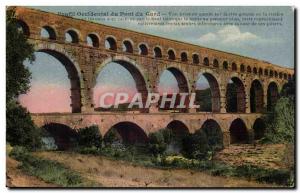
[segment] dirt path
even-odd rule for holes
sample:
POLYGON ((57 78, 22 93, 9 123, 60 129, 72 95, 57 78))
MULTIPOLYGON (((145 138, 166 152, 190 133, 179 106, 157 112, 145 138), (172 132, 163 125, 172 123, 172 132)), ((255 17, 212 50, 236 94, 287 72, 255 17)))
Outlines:
POLYGON ((9 187, 13 188, 14 187, 57 187, 57 186, 45 182, 35 177, 24 174, 21 170, 17 168, 20 163, 17 161, 7 156, 6 163, 6 173, 7 177, 6 186, 9 187))
POLYGON ((59 161, 74 170, 79 172, 82 176, 99 183, 106 187, 267 187, 271 185, 254 182, 235 178, 211 176, 203 172, 197 172, 188 170, 178 169, 163 170, 161 169, 147 168, 139 166, 135 166, 127 162, 110 160, 106 158, 98 156, 75 154, 77 153, 55 152, 40 152, 35 154, 44 158, 59 161))

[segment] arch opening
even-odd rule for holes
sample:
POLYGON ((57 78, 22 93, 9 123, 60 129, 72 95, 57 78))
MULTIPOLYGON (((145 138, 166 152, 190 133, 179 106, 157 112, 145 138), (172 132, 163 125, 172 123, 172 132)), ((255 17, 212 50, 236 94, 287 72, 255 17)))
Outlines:
POLYGON ((244 64, 241 64, 240 67, 240 72, 245 72, 245 68, 244 64))
POLYGON ((169 50, 168 53, 168 59, 171 60, 175 60, 175 54, 173 50, 169 50))
POLYGON ((19 32, 23 33, 25 36, 29 37, 30 35, 30 30, 28 25, 23 21, 19 19, 18 19, 16 23, 17 28, 19 32))
POLYGON ((268 86, 267 95, 267 109, 268 111, 272 111, 274 108, 279 96, 279 93, 277 84, 275 82, 271 82, 268 86))
MULTIPOLYGON (((158 87, 158 91, 161 96, 158 105, 159 103, 159 109, 162 110, 172 110, 182 112, 186 112, 188 108, 176 108, 180 103, 180 97, 179 93, 189 93, 188 81, 187 80, 184 74, 178 69, 174 67, 170 67, 163 71, 163 72, 159 78, 158 87), (161 108, 162 96, 163 94, 167 94, 167 98, 172 98, 172 94, 176 94, 174 108, 171 107, 171 102, 167 101, 164 106, 165 107, 161 108)), ((187 97, 186 96, 184 103, 187 107, 189 102, 189 98, 187 97)))
POLYGON ((155 47, 154 50, 154 57, 157 58, 162 58, 162 52, 160 48, 159 47, 155 47))
POLYGON ((254 140, 258 140, 264 137, 266 126, 264 121, 262 120, 264 119, 258 118, 257 118, 254 123, 253 127, 254 133, 254 140))
POLYGON ((182 52, 181 55, 181 61, 183 62, 187 62, 188 61, 188 57, 186 52, 182 52))
POLYGON ((233 62, 232 65, 232 71, 237 71, 237 67, 236 63, 233 62))
POLYGON ((247 66, 247 72, 250 73, 252 72, 252 70, 250 66, 247 66))
POLYGON ((73 30, 68 30, 65 34, 65 41, 68 43, 79 43, 79 38, 77 32, 76 32, 73 30))
POLYGON ((74 147, 75 147, 77 135, 76 131, 70 128, 70 127, 63 124, 55 123, 51 123, 47 124, 42 127, 46 132, 47 137, 46 137, 42 139, 47 145, 48 146, 54 146, 54 144, 50 144, 54 141, 51 139, 54 139, 55 145, 56 145, 58 150, 68 150, 73 148, 74 147))
POLYGON ((148 55, 148 49, 146 45, 144 44, 140 44, 139 47, 139 54, 142 55, 148 55))
POLYGON ((199 56, 198 54, 193 54, 192 59, 193 57, 193 64, 199 64, 200 63, 199 56))
POLYGON ((128 110, 136 111, 136 110, 144 112, 148 110, 142 108, 138 108, 138 106, 134 106, 128 109, 129 103, 136 93, 140 93, 144 108, 147 99, 148 93, 146 82, 143 75, 137 67, 133 64, 127 61, 123 60, 114 60, 102 65, 102 67, 97 75, 95 84, 93 90, 93 95, 94 107, 96 111, 130 111, 128 110), (117 103, 115 95, 119 93, 125 93, 128 95, 128 99, 120 104, 118 104, 118 108, 114 108, 114 104, 117 103), (111 93, 113 96, 106 97, 104 100, 104 105, 109 107, 101 106, 100 101, 107 93, 111 93), (111 83, 114 82, 114 84, 111 83))
POLYGON ((252 113, 263 112, 264 101, 263 97, 264 93, 263 92, 263 88, 261 84, 258 80, 254 80, 251 85, 250 92, 250 108, 252 113))
POLYGON ((196 103, 200 105, 200 108, 196 110, 198 111, 205 112, 220 112, 220 94, 219 85, 216 79, 212 74, 208 73, 201 73, 196 83, 196 103))
POLYGON ((139 145, 143 146, 147 144, 148 140, 148 136, 147 135, 141 127, 134 123, 125 121, 126 122, 120 122, 111 127, 104 136, 104 141, 114 144, 115 143, 120 143, 126 145, 139 145))
POLYGON ((206 57, 203 59, 203 63, 205 66, 209 66, 209 61, 208 57, 206 57))
POLYGON ((230 132, 230 144, 237 144, 248 143, 248 139, 249 140, 247 128, 245 124, 240 118, 236 119, 232 122, 229 130, 230 132))
POLYGON ((246 102, 245 97, 245 89, 243 83, 239 78, 235 77, 234 77, 230 79, 227 85, 226 92, 226 111, 229 112, 240 112, 244 113, 245 111, 245 106, 246 102))
POLYGON ((208 145, 211 150, 219 150, 223 149, 223 134, 220 126, 216 121, 212 119, 207 119, 203 124, 201 128, 202 132, 203 130, 205 134, 207 139, 208 145))
POLYGON ((99 39, 97 35, 93 34, 88 34, 87 39, 86 37, 87 44, 88 46, 98 48, 99 46, 99 39))
POLYGON ((133 47, 131 42, 127 40, 126 39, 123 43, 123 51, 129 53, 133 53, 133 47))
POLYGON ((62 53, 53 50, 47 49, 40 49, 35 52, 36 59, 33 66, 26 62, 24 62, 24 65, 28 65, 28 67, 32 74, 31 84, 31 88, 29 92, 19 97, 20 102, 29 109, 30 112, 35 113, 67 112, 72 112, 74 113, 81 112, 82 103, 81 102, 81 88, 80 73, 74 63, 66 56, 62 53))
POLYGON ((228 63, 229 62, 225 61, 223 63, 223 68, 224 70, 228 70, 228 63))
POLYGON ((213 67, 219 68, 217 67, 219 67, 219 63, 217 59, 214 59, 213 62, 213 67))
POLYGON ((43 28, 42 26, 41 33, 41 37, 46 39, 55 40, 56 40, 56 35, 55 31, 52 27, 48 26, 44 26, 43 28))
POLYGON ((117 44, 116 40, 112 37, 107 37, 105 41, 105 47, 106 49, 116 51, 117 49, 117 44))
POLYGON ((188 127, 182 122, 178 120, 173 120, 167 125, 166 129, 170 130, 171 132, 172 139, 170 139, 170 143, 167 147, 167 152, 180 152, 182 149, 182 141, 185 136, 189 133, 188 127))

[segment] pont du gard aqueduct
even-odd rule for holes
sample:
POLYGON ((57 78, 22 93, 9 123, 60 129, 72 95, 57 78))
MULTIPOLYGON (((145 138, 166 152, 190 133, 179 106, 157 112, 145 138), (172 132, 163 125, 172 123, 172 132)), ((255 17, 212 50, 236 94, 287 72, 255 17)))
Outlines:
POLYGON ((57 124, 71 129, 75 129, 92 125, 98 125, 103 136, 112 128, 119 129, 124 140, 133 141, 146 140, 149 133, 165 128, 171 128, 175 130, 183 130, 192 133, 209 125, 217 126, 222 133, 224 146, 242 142, 251 143, 253 139, 259 139, 263 134, 266 125, 261 117, 271 109, 279 96, 280 91, 294 75, 294 69, 285 68, 260 60, 190 44, 165 38, 109 26, 24 7, 14 7, 19 26, 28 38, 29 42, 33 44, 36 52, 44 52, 54 57, 64 65, 71 83, 71 103, 72 113, 46 113, 32 114, 32 118, 37 126, 53 125, 57 124), (129 71, 135 81, 138 92, 142 93, 143 99, 149 93, 158 93, 158 86, 159 78, 163 71, 167 70, 175 76, 178 84, 179 91, 191 93, 195 91, 195 86, 199 73, 203 74, 208 81, 211 90, 212 112, 198 112, 193 109, 178 112, 159 109, 157 104, 151 106, 147 109, 132 111, 96 111, 92 96, 97 76, 106 65, 112 62, 118 63, 129 71), (236 109, 230 110, 227 98, 227 86, 230 81, 236 86, 236 109), (49 37, 44 39, 41 35, 41 29, 48 31, 49 37), (65 35, 67 32, 71 37, 71 41, 66 41, 65 35), (92 44, 88 44, 87 36, 92 40, 92 44))

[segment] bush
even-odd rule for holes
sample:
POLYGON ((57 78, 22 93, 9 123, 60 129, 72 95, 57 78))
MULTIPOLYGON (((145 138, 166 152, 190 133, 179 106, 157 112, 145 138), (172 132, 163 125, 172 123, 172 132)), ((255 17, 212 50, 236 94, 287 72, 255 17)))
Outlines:
POLYGON ((183 139, 182 148, 182 152, 186 157, 194 159, 203 159, 207 157, 207 154, 209 149, 207 139, 205 133, 201 130, 199 130, 193 134, 189 134, 184 137, 183 139))
POLYGON ((113 128, 111 129, 110 129, 104 137, 103 140, 105 145, 108 146, 106 145, 111 145, 115 142, 119 141, 118 135, 116 130, 113 128))
POLYGON ((152 133, 149 134, 149 149, 151 153, 155 155, 162 154, 166 151, 167 147, 167 144, 163 133, 163 129, 156 132, 152 133))
POLYGON ((38 149, 41 145, 41 141, 40 130, 35 126, 27 109, 13 102, 7 105, 6 110, 7 132, 6 130, 7 136, 7 142, 8 142, 13 146, 17 145, 22 146, 24 146, 32 150, 38 149))
POLYGON ((82 147, 95 147, 99 149, 101 148, 102 144, 102 137, 99 130, 98 126, 92 126, 88 127, 82 128, 78 130, 78 145, 82 147))

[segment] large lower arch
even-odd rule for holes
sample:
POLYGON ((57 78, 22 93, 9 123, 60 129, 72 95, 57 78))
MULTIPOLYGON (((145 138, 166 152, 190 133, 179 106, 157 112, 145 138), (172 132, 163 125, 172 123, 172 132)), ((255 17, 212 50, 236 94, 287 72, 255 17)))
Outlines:
POLYGON ((242 81, 237 77, 232 77, 234 78, 231 78, 227 85, 226 92, 226 111, 229 112, 240 112, 244 113, 246 109, 246 99, 245 88, 242 81))
POLYGON ((268 86, 267 95, 267 109, 268 111, 272 111, 274 108, 279 96, 279 93, 277 84, 275 82, 271 82, 268 86))
POLYGON ((201 129, 205 134, 207 138, 208 146, 212 149, 217 149, 219 150, 223 148, 223 134, 220 126, 216 121, 212 119, 209 119, 205 121, 201 127, 201 129))
POLYGON ((174 120, 170 122, 166 127, 166 128, 171 130, 175 137, 179 137, 179 138, 184 136, 184 135, 189 133, 189 130, 187 126, 182 121, 176 120, 174 120))
POLYGON ((45 125, 41 128, 45 129, 48 134, 50 134, 51 137, 53 137, 57 146, 58 150, 67 150, 71 148, 73 146, 77 136, 76 131, 66 125, 58 123, 50 123, 45 125))
POLYGON ((69 57, 62 53, 51 49, 38 49, 37 52, 42 52, 51 55, 63 64, 68 74, 68 78, 70 79, 71 86, 70 91, 71 89, 71 103, 72 113, 76 113, 81 112, 82 103, 81 100, 81 85, 82 83, 81 78, 80 71, 79 67, 74 64, 70 59, 69 57))
POLYGON ((230 132, 230 144, 243 143, 248 143, 249 139, 247 128, 243 120, 239 118, 237 118, 232 122, 229 130, 230 132))
MULTIPOLYGON (((136 86, 137 92, 141 94, 143 103, 144 106, 147 99, 148 93, 148 88, 145 77, 143 73, 144 72, 141 68, 135 61, 130 59, 126 57, 118 56, 115 57, 113 57, 106 60, 97 68, 94 75, 93 86, 94 88, 96 85, 96 80, 99 74, 104 67, 110 63, 116 63, 122 66, 123 67, 130 73, 134 80, 136 86)), ((145 109, 142 110, 145 111, 145 109)))
MULTIPOLYGON (((214 76, 211 74, 206 72, 204 73, 200 74, 203 75, 207 81, 209 85, 209 89, 210 93, 209 99, 206 99, 208 98, 204 96, 203 99, 200 96, 200 100, 206 100, 205 99, 210 100, 212 101, 207 101, 210 102, 211 102, 211 112, 220 112, 220 91, 218 82, 214 76)), ((206 101, 202 101, 202 103, 206 103, 208 102, 206 101)), ((203 94, 207 93, 206 92, 204 89, 203 94)), ((196 93, 199 94, 199 91, 196 93)), ((200 108, 201 110, 201 106, 200 104, 200 108)))
POLYGON ((259 118, 257 118, 254 123, 253 125, 254 135, 254 140, 258 140, 262 138, 263 137, 264 137, 266 126, 266 125, 263 119, 259 118))
POLYGON ((263 110, 264 103, 262 102, 264 101, 263 96, 264 95, 263 88, 261 84, 258 80, 254 80, 251 85, 250 92, 250 108, 252 113, 258 112, 262 112, 263 110))
POLYGON ((104 136, 105 139, 110 133, 110 132, 114 132, 118 135, 116 137, 124 144, 144 144, 148 142, 148 138, 147 135, 143 129, 135 123, 131 122, 123 121, 125 122, 120 122, 112 126, 109 131, 108 130, 104 136))

